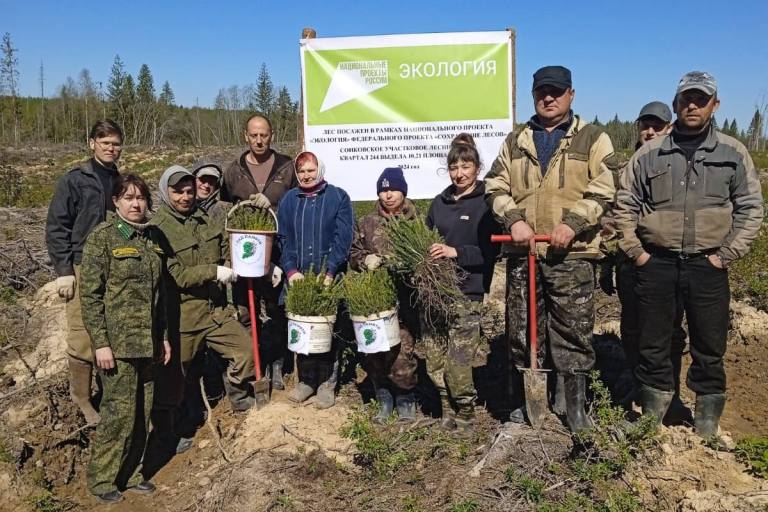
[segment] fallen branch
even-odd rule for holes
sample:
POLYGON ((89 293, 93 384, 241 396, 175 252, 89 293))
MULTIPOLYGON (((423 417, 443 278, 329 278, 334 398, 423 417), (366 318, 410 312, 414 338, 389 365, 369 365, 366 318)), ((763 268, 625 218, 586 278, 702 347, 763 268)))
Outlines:
POLYGON ((230 464, 234 461, 230 458, 222 444, 221 437, 212 422, 213 413, 206 395, 203 378, 201 377, 199 380, 200 389, 202 398, 207 411, 206 423, 211 431, 216 441, 217 446, 225 461, 230 464))

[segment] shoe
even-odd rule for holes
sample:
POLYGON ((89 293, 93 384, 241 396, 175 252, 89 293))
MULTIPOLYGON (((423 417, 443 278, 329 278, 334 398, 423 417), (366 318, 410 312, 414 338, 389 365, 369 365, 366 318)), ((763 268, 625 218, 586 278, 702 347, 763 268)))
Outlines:
POLYGON ((176 454, 180 454, 185 452, 189 450, 193 445, 193 438, 189 438, 181 437, 178 442, 176 448, 176 454))
POLYGON ((124 498, 122 494, 119 491, 115 490, 102 494, 95 495, 98 500, 103 503, 108 504, 113 504, 121 502, 124 498))
POLYGON ((416 411, 417 407, 415 394, 412 392, 402 394, 398 394, 396 398, 396 409, 400 421, 405 422, 412 422, 416 420, 416 411))
POLYGON ((283 377, 283 359, 281 358, 274 361, 271 366, 271 376, 272 388, 278 390, 284 390, 285 388, 283 377))
POLYGON ((318 409, 326 409, 332 407, 335 403, 335 386, 328 382, 323 382, 318 388, 316 397, 315 402, 315 407, 318 409))
POLYGON ((300 381, 288 395, 288 399, 294 402, 299 403, 306 401, 310 397, 315 394, 315 389, 312 387, 300 381))
POLYGON ((679 395, 675 394, 671 402, 663 421, 665 425, 692 425, 694 420, 692 412, 680 399, 679 395))
POLYGON ((93 365, 69 356, 69 368, 70 396, 73 402, 78 406, 85 418, 87 424, 94 426, 100 422, 101 418, 99 414, 94 408, 90 401, 91 397, 91 391, 92 373, 93 365))
POLYGON ((564 375, 563 379, 566 411, 566 417, 569 428, 573 434, 581 434, 590 429, 592 425, 585 411, 586 399, 586 380, 584 374, 569 373, 564 375))
POLYGON ((656 425, 660 426, 661 422, 667 411, 674 395, 674 391, 663 391, 643 384, 640 388, 640 400, 643 412, 643 416, 653 415, 656 419, 656 425))
POLYGON ((509 419, 511 423, 525 424, 525 411, 524 407, 519 407, 510 412, 509 419))
POLYGON ((385 424, 390 420, 394 407, 394 401, 391 392, 385 388, 378 388, 376 391, 376 399, 379 404, 379 412, 373 417, 373 421, 379 424, 385 424))
POLYGON ((230 396, 230 401, 232 410, 237 413, 246 412, 250 410, 253 406, 255 402, 255 398, 252 396, 245 396, 234 401, 230 396))
POLYGON ((695 430, 698 435, 705 439, 709 439, 718 434, 719 420, 722 414, 726 400, 726 395, 723 393, 719 394, 715 394, 697 395, 696 400, 694 423, 695 430))
POLYGON ((156 492, 156 487, 151 481, 144 480, 135 486, 127 488, 126 490, 138 493, 146 494, 150 494, 156 492))

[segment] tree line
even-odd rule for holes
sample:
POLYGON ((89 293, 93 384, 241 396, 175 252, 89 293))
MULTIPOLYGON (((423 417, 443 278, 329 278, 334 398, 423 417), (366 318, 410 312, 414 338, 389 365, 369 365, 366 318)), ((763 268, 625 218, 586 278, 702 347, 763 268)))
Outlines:
POLYGON ((135 77, 128 71, 119 55, 115 57, 106 83, 94 80, 88 69, 82 69, 75 79, 69 77, 50 95, 46 95, 44 64, 40 64, 38 80, 40 91, 39 97, 21 97, 19 93, 18 51, 12 44, 10 34, 5 33, 0 44, 0 143, 17 146, 32 143, 83 143, 92 123, 99 118, 110 117, 123 127, 128 145, 229 146, 243 144, 243 122, 253 113, 265 114, 272 120, 277 144, 293 144, 298 138, 298 102, 293 100, 286 86, 275 87, 266 65, 262 64, 256 83, 219 89, 212 108, 196 106, 188 107, 177 105, 172 87, 166 79, 157 90, 154 77, 148 65, 143 63, 135 77))
MULTIPOLYGON (((10 34, 5 33, 0 44, 0 143, 14 145, 45 142, 58 143, 82 143, 92 123, 98 118, 109 117, 117 121, 125 130, 127 143, 144 145, 211 146, 241 145, 244 120, 253 113, 265 114, 273 121, 275 144, 297 144, 299 134, 299 106, 285 86, 275 87, 266 65, 262 64, 256 83, 230 86, 219 90, 212 108, 196 106, 186 107, 177 105, 171 85, 165 80, 157 92, 153 75, 147 64, 142 64, 135 78, 126 69, 119 55, 114 58, 107 83, 94 81, 88 69, 81 69, 76 80, 69 77, 51 96, 46 96, 44 66, 40 63, 38 80, 40 87, 40 97, 19 97, 18 50, 13 46, 10 34)), ((768 100, 764 99, 757 107, 746 130, 740 130, 735 119, 725 120, 720 130, 739 139, 751 150, 764 150, 768 148, 765 132, 768 100)), ((633 150, 637 134, 634 121, 621 121, 617 115, 611 120, 602 124, 596 116, 593 122, 604 127, 618 150, 633 150)))

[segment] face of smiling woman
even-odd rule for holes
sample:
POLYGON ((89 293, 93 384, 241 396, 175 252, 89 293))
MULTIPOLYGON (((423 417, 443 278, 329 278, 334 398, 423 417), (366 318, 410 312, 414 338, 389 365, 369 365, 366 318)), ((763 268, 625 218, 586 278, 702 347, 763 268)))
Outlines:
POLYGON ((301 188, 310 188, 316 184, 318 172, 318 165, 311 161, 305 161, 297 171, 297 177, 301 188))

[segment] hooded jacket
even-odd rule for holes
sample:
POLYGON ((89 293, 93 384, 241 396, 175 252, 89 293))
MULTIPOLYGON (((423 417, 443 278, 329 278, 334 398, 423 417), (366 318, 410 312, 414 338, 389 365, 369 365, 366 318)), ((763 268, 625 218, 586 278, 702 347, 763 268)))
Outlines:
POLYGON ((161 247, 166 255, 167 271, 169 275, 168 298, 168 316, 169 324, 178 317, 180 332, 190 332, 205 329, 221 323, 235 313, 228 306, 225 288, 216 282, 217 266, 225 264, 229 257, 229 245, 222 226, 215 222, 200 208, 195 208, 188 216, 173 210, 168 193, 168 179, 177 172, 189 172, 177 165, 166 170, 161 177, 159 185, 162 204, 150 222, 162 232, 161 247))
POLYGON ((221 190, 221 199, 233 203, 248 199, 252 194, 263 193, 269 198, 273 209, 277 209, 278 204, 287 191, 297 186, 297 179, 295 174, 294 161, 287 156, 271 150, 275 156, 274 163, 266 182, 263 190, 259 191, 247 165, 245 159, 249 151, 245 151, 239 158, 234 161, 223 171, 223 184, 221 190))
MULTIPOLYGON (((307 272, 311 267, 317 272, 324 266, 328 274, 335 275, 345 268, 352 241, 354 225, 354 215, 350 198, 344 190, 320 180, 311 190, 305 190, 299 187, 289 190, 281 200, 278 212, 278 236, 281 248, 281 265, 287 276, 297 272, 307 272)), ((318 158, 318 179, 322 180, 325 166, 318 158)))
POLYGON ((490 242, 490 234, 501 233, 501 227, 494 219, 484 199, 486 191, 483 183, 479 181, 473 191, 457 200, 453 196, 455 188, 452 184, 432 201, 426 219, 427 227, 436 228, 447 244, 457 250, 457 264, 468 274, 459 287, 468 299, 475 301, 482 301, 484 293, 489 293, 495 258, 498 253, 498 247, 490 242))

